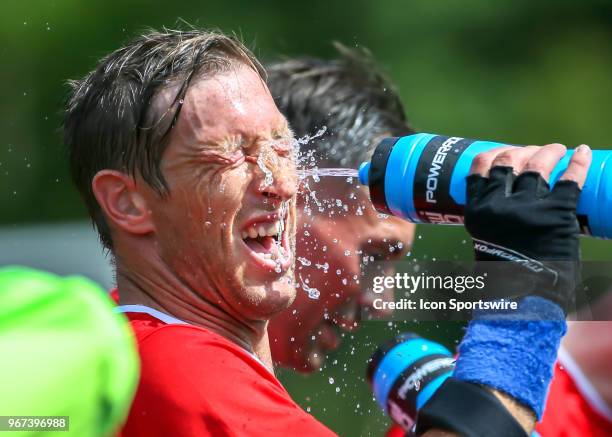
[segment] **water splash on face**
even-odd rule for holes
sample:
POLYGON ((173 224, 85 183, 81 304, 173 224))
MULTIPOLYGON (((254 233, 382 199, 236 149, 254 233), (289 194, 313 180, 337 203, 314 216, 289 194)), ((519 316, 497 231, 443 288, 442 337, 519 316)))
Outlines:
POLYGON ((326 133, 328 127, 324 126, 318 130, 315 134, 311 135, 305 135, 302 137, 295 140, 295 142, 299 145, 308 144, 309 142, 322 136, 326 133))
POLYGON ((278 256, 275 260, 275 272, 280 273, 282 269, 281 258, 286 258, 288 255, 285 250, 283 246, 283 242, 285 227, 286 219, 289 212, 290 204, 290 200, 281 202, 279 209, 279 227, 278 232, 279 238, 274 239, 278 256))
MULTIPOLYGON (((355 189, 359 186, 353 182, 358 178, 358 170, 350 168, 318 168, 319 158, 316 148, 309 148, 303 147, 312 141, 324 136, 328 128, 324 126, 312 135, 306 135, 292 141, 292 151, 297 170, 297 174, 300 181, 300 191, 303 200, 300 204, 303 209, 303 216, 314 219, 313 210, 331 217, 335 215, 346 213, 351 209, 359 209, 357 215, 363 215, 364 211, 362 207, 358 205, 359 199, 352 192, 349 199, 323 198, 319 199, 317 195, 317 186, 321 181, 321 177, 340 177, 345 179, 338 182, 349 184, 355 189)), ((322 270, 325 275, 330 267, 328 262, 320 264, 314 259, 300 257, 295 260, 301 265, 299 269, 311 267, 322 270)), ((265 157, 259 156, 257 162, 265 177, 264 185, 274 184, 271 168, 265 157)), ((321 291, 309 285, 307 280, 298 275, 301 288, 305 291, 310 299, 319 299, 321 291)), ((315 246, 311 250, 326 252, 327 246, 319 247, 315 246)), ((304 230, 304 236, 309 236, 308 230, 304 230)), ((353 255, 350 251, 344 255, 346 256, 353 255)))
POLYGON ((296 138, 292 140, 293 157, 297 167, 300 168, 308 166, 315 166, 315 155, 314 157, 315 150, 309 150, 303 153, 300 146, 306 145, 312 141, 323 136, 327 132, 327 128, 328 127, 324 126, 312 135, 307 134, 299 138, 296 138))
POLYGON ((268 166, 266 160, 266 154, 260 153, 257 160, 257 164, 264 174, 265 175, 264 180, 261 187, 262 189, 272 185, 274 181, 272 170, 268 166))

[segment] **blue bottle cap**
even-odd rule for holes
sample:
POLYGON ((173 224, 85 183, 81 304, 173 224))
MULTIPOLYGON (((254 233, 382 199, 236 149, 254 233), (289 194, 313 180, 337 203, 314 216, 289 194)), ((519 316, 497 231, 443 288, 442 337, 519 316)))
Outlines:
POLYGON ((370 163, 368 162, 363 162, 359 167, 358 173, 359 175, 359 180, 362 185, 369 186, 369 175, 370 163))

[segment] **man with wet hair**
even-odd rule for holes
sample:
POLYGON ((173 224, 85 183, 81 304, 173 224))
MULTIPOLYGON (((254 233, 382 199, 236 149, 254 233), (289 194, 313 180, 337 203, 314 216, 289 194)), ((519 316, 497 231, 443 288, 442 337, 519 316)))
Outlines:
POLYGON ((264 69, 238 40, 213 31, 150 31, 103 58, 82 80, 73 81, 64 119, 64 139, 69 151, 72 177, 84 199, 101 240, 114 258, 119 299, 118 311, 126 314, 137 339, 142 366, 141 379, 123 436, 290 435, 298 431, 306 436, 334 434, 295 404, 273 373, 267 331, 268 319, 290 305, 295 296, 292 267, 294 254, 296 173, 292 150, 293 135, 266 87, 264 69))
MULTIPOLYGON (((296 275, 301 286, 319 290, 318 299, 312 299, 306 291, 300 289, 291 308, 272 319, 269 330, 273 357, 277 363, 306 373, 321 367, 326 353, 339 345, 341 335, 338 331, 350 331, 357 328, 363 311, 376 316, 372 306, 374 295, 363 293, 360 284, 362 277, 361 267, 363 262, 402 259, 410 249, 415 226, 395 217, 382 217, 372 208, 366 189, 337 178, 322 178, 320 184, 310 178, 304 181, 302 195, 298 196, 297 266, 296 275)), ((300 146, 300 154, 308 166, 312 157, 318 167, 339 167, 356 169, 360 163, 369 159, 378 141, 387 136, 398 136, 413 133, 396 89, 376 65, 371 55, 365 50, 350 49, 336 43, 340 58, 330 61, 312 58, 291 59, 267 65, 269 87, 278 107, 286 117, 298 138, 324 133, 300 146)))

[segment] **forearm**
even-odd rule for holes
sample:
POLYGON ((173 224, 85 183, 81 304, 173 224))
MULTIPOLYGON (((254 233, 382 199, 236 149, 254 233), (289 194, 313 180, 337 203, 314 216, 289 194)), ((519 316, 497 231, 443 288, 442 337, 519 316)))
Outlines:
POLYGON ((534 429, 536 422, 536 416, 530 409, 518 402, 510 396, 504 393, 494 389, 488 388, 501 402, 508 411, 517 421, 529 436, 534 429))

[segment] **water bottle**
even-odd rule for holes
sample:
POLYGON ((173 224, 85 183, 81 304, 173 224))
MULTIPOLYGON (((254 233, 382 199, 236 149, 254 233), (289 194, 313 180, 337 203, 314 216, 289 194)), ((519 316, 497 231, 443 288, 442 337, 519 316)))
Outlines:
MULTIPOLYGON (((463 224, 463 212, 466 199, 466 179, 473 159, 478 154, 507 144, 485 141, 422 133, 401 137, 384 138, 377 146, 370 162, 362 163, 359 169, 359 181, 369 187, 371 201, 380 212, 394 215, 415 223, 463 224)), ((605 239, 612 239, 612 218, 609 214, 612 210, 612 150, 593 150, 592 161, 586 181, 580 196, 577 212, 582 233, 605 239)), ((552 187, 566 168, 574 151, 568 151, 551 173, 550 182, 552 187)))
POLYGON ((376 400, 382 409, 398 424, 407 431, 414 425, 417 412, 431 397, 445 380, 451 375, 454 368, 454 358, 448 349, 438 343, 422 338, 415 334, 410 332, 401 334, 379 347, 372 356, 367 368, 366 377, 371 386, 376 400))
MULTIPOLYGON (((451 377, 455 366, 455 359, 449 350, 440 344, 423 338, 412 332, 405 332, 379 346, 372 356, 367 367, 366 376, 378 404, 391 418, 395 422, 406 431, 405 437, 415 437, 415 425, 418 412, 436 392, 447 378, 451 377)), ((534 430, 529 437, 541 437, 538 433, 534 430)))

